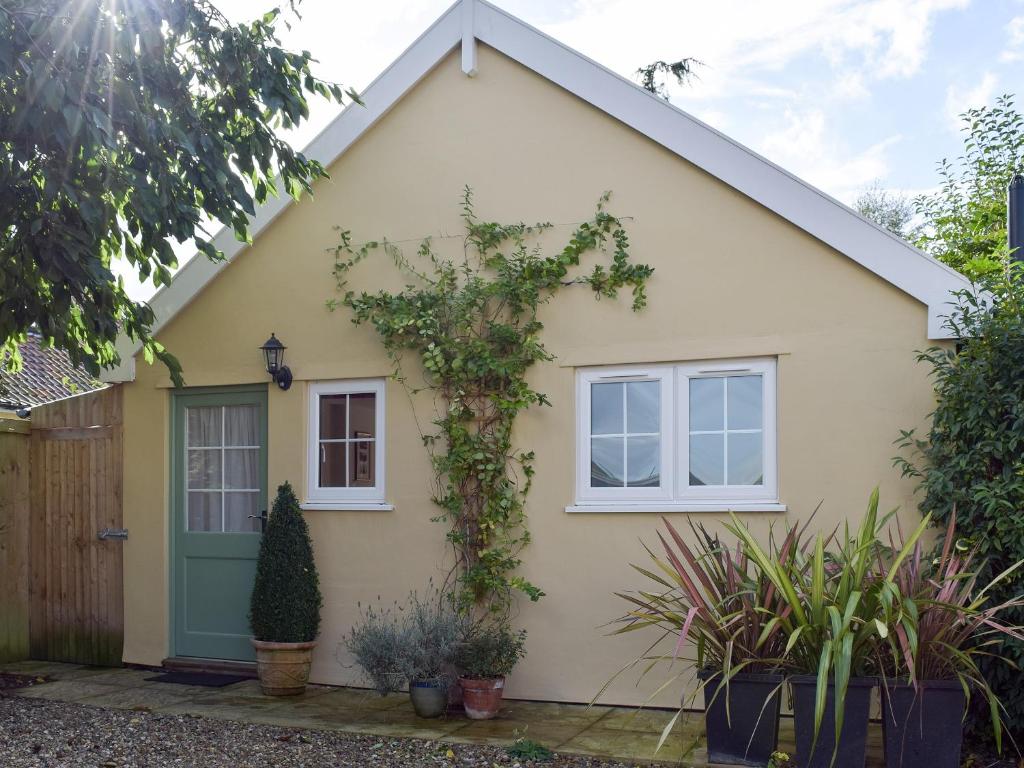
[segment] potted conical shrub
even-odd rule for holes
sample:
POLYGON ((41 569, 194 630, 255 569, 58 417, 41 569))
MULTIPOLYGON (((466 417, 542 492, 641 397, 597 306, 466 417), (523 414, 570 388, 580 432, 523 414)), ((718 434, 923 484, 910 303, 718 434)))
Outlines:
POLYGON ((457 658, 457 665, 462 672, 459 682, 463 692, 463 704, 466 715, 471 719, 491 719, 497 716, 501 708, 505 679, 515 665, 525 654, 525 631, 515 632, 503 621, 488 620, 471 626, 461 644, 457 658))
POLYGON ((281 696, 302 694, 309 679, 312 652, 319 629, 322 600, 308 527, 291 486, 286 482, 280 486, 260 545, 255 582, 251 599, 250 620, 261 688, 266 695, 281 696))

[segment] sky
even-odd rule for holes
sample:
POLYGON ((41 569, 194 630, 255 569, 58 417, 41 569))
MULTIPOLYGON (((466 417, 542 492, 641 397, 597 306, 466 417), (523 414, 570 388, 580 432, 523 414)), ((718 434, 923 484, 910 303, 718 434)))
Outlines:
MULTIPOLYGON (((504 9, 622 75, 632 78, 637 68, 653 61, 693 57, 703 62, 690 84, 668 88, 673 103, 849 205, 872 183, 912 196, 937 185, 936 163, 944 157, 955 158, 962 149, 959 114, 969 108, 992 104, 1000 93, 1019 93, 1024 107, 1024 0, 629 0, 495 0, 504 9)), ((289 48, 310 50, 318 60, 317 75, 360 89, 368 84, 452 4, 448 0, 303 0, 290 31, 282 29, 282 42, 289 48)), ((337 114, 337 106, 320 101, 312 105, 311 120, 289 138, 300 149, 337 114)), ((214 0, 232 20, 245 20, 275 5, 274 0, 214 0)), ((128 278, 131 293, 146 298, 152 289, 128 278)))

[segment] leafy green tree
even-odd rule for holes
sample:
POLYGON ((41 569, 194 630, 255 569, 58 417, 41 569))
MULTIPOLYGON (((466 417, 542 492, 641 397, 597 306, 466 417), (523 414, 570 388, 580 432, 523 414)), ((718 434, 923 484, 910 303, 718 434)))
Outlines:
POLYGON ((316 95, 338 101, 357 96, 311 74, 312 54, 282 49, 275 26, 284 19, 277 8, 250 23, 232 24, 207 0, 0 0, 0 359, 16 369, 21 362, 16 350, 30 328, 37 328, 46 342, 63 348, 93 375, 119 362, 114 343, 120 331, 142 343, 147 360, 162 359, 180 384, 180 365, 150 334, 155 315, 147 304, 133 301, 112 271, 113 260, 123 257, 142 279, 166 285, 177 262, 171 242, 185 243, 194 237, 197 249, 211 259, 221 258, 202 226, 206 220, 232 227, 239 240, 248 239, 248 220, 258 204, 281 191, 297 197, 326 172, 319 164, 294 151, 278 133, 308 118, 307 96, 316 95))
POLYGON ((694 57, 688 57, 672 62, 658 60, 638 69, 635 74, 641 86, 646 90, 664 99, 669 100, 668 92, 663 78, 672 77, 680 86, 689 83, 692 78, 696 77, 695 69, 704 63, 694 57))
POLYGON ((309 530, 291 485, 286 482, 280 486, 264 533, 261 539, 253 591, 251 598, 250 623, 254 637, 258 640, 273 642, 310 642, 315 640, 319 631, 322 600, 309 530))
POLYGON ((912 241, 920 237, 920 228, 913 223, 915 215, 914 204, 904 195, 886 190, 876 181, 859 195, 854 206, 859 213, 895 235, 905 240, 912 241))
MULTIPOLYGON (((985 281, 986 291, 962 291, 947 326, 959 341, 957 347, 931 348, 918 355, 932 370, 937 404, 926 437, 905 430, 900 441, 902 455, 895 460, 905 476, 917 478, 924 495, 920 510, 931 514, 936 524, 944 529, 955 512, 959 531, 966 532, 985 560, 977 575, 980 586, 1024 558, 1024 375, 1024 273, 1016 264, 985 281)), ((1006 723, 1018 745, 1024 737, 1024 689, 1019 685, 1020 671, 1013 666, 1024 667, 1024 642, 994 637, 988 655, 980 657, 980 668, 1006 710, 1006 723)), ((991 589, 991 604, 998 604, 1024 593, 1024 570, 1019 569, 991 589)), ((971 712, 970 725, 978 739, 990 736, 991 715, 984 706, 971 712)), ((1024 611, 1014 607, 1004 615, 1007 624, 1024 625, 1024 611)))
POLYGON ((914 200, 915 211, 923 218, 924 227, 915 244, 938 259, 971 277, 979 277, 999 270, 1007 260, 1006 203, 1007 186, 1014 173, 1024 173, 1024 116, 1015 106, 1012 94, 997 98, 996 106, 971 109, 963 114, 964 153, 955 161, 944 159, 937 166, 942 180, 937 192, 920 196, 914 200))

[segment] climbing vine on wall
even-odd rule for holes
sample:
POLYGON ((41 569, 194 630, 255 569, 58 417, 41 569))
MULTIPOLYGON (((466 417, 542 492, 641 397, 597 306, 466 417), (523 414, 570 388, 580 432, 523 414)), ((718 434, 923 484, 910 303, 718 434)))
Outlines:
POLYGON ((394 374, 413 394, 425 388, 433 392, 436 402, 435 431, 423 435, 436 477, 433 499, 442 511, 435 519, 446 523, 457 560, 453 572, 458 600, 465 610, 506 611, 517 591, 536 601, 545 593, 517 573, 522 549, 530 542, 524 506, 534 472, 534 452, 513 445, 512 432, 516 416, 531 406, 550 406, 547 396, 531 387, 526 376, 535 363, 553 359, 540 338, 543 328, 537 312, 563 287, 586 286, 598 297, 615 298, 620 289, 631 288, 633 310, 640 311, 646 304, 645 286, 654 269, 631 259, 628 237, 622 222, 605 210, 610 194, 602 196, 591 219, 575 226, 565 247, 547 256, 538 239, 552 224, 504 224, 477 219, 471 191, 467 186, 461 205, 465 232, 461 257, 445 258, 429 237, 421 242, 414 261, 389 240, 353 245, 349 231, 342 231, 335 255, 334 275, 342 298, 330 302, 331 308, 348 307, 355 325, 372 324, 394 366, 394 374), (349 271, 378 251, 390 257, 411 283, 399 292, 356 292, 348 289, 349 271), (424 385, 415 388, 401 367, 411 356, 417 357, 422 367, 424 385), (587 267, 582 262, 589 253, 604 257, 604 262, 587 267))

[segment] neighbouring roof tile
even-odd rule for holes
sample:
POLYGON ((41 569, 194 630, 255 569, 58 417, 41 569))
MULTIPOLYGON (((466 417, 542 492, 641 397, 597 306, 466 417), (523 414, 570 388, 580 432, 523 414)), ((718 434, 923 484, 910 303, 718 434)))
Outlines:
POLYGON ((105 386, 81 368, 74 366, 65 350, 43 346, 40 335, 30 333, 28 339, 20 348, 24 367, 16 374, 0 368, 0 407, 12 408, 30 407, 101 388, 105 386))

